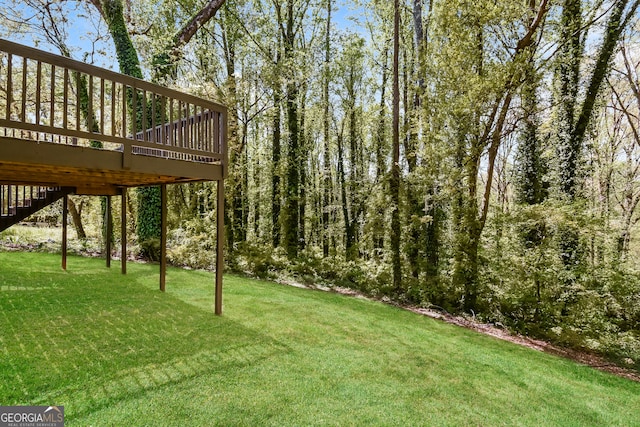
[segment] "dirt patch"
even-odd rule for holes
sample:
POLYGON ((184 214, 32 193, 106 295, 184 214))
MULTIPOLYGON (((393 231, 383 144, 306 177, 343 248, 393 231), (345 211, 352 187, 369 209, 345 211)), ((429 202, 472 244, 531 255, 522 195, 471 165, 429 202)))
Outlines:
POLYGON ((609 373, 635 381, 640 382, 640 374, 633 370, 616 365, 602 357, 591 353, 560 347, 543 340, 534 339, 510 332, 509 330, 500 328, 493 325, 481 323, 473 320, 433 310, 415 307, 400 306, 400 307, 416 313, 440 320, 500 339, 550 354, 566 358, 591 367, 609 373))
POLYGON ((483 323, 465 317, 455 316, 445 312, 436 310, 402 305, 394 303, 387 299, 376 299, 368 297, 361 293, 348 288, 313 285, 308 285, 290 281, 281 281, 280 283, 301 288, 321 290, 359 298, 378 301, 422 315, 439 320, 503 340, 539 351, 569 359, 592 368, 635 381, 640 383, 640 374, 636 371, 615 364, 598 355, 582 351, 560 347, 543 340, 534 339, 513 333, 505 328, 501 328, 495 325, 483 323))

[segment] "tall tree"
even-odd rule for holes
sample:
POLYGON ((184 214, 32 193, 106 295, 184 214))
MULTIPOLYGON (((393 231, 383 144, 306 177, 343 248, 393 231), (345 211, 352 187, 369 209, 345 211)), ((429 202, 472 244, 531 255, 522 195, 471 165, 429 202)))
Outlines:
MULTIPOLYGON (((388 82, 388 50, 385 43, 381 55, 381 64, 380 97, 377 114, 377 121, 375 124, 376 131, 373 137, 375 162, 375 186, 378 191, 384 191, 383 189, 386 184, 387 169, 386 165, 388 156, 385 152, 385 148, 387 144, 388 127, 387 123, 388 113, 386 94, 388 82)), ((371 215, 373 218, 371 226, 373 233, 373 247, 376 257, 380 252, 384 247, 384 237, 385 233, 384 220, 384 213, 385 207, 382 201, 374 199, 372 207, 374 211, 371 215)))
MULTIPOLYGON (((285 207, 283 223, 284 233, 283 243, 288 255, 292 258, 297 256, 298 250, 299 203, 300 179, 299 173, 300 167, 300 157, 298 104, 299 84, 294 75, 287 79, 285 87, 285 98, 288 136, 286 185, 285 190, 285 207)), ((283 59, 290 72, 295 73, 295 45, 297 34, 296 12, 298 12, 295 0, 287 0, 284 18, 278 17, 282 34, 283 48, 283 59)), ((281 12, 280 7, 276 10, 281 12)))
POLYGON ((359 228, 364 210, 365 179, 362 159, 361 126, 360 122, 361 116, 358 104, 364 72, 363 58, 364 39, 356 36, 348 35, 350 41, 343 43, 343 50, 338 61, 338 70, 343 113, 341 131, 346 130, 346 135, 341 135, 341 138, 346 137, 348 143, 348 167, 344 167, 347 163, 347 158, 343 154, 347 151, 344 147, 339 147, 340 154, 339 165, 341 172, 343 215, 345 227, 345 250, 347 259, 354 260, 358 258, 360 253, 358 246, 359 236, 359 228), (345 179, 345 170, 349 170, 349 178, 345 179))
POLYGON ((602 43, 596 55, 595 63, 589 79, 587 89, 582 103, 578 106, 578 85, 586 35, 582 22, 581 0, 564 0, 561 23, 561 39, 566 41, 562 45, 558 63, 559 97, 558 145, 560 185, 562 193, 572 202, 577 194, 579 159, 588 126, 591 120, 601 86, 610 71, 610 63, 620 36, 640 5, 640 1, 616 0, 611 9, 605 29, 602 43))
POLYGON ((455 166, 454 181, 454 199, 452 213, 455 228, 453 282, 455 287, 462 290, 463 309, 476 312, 479 293, 479 258, 480 240, 487 220, 490 204, 496 158, 501 145, 514 93, 522 82, 522 67, 531 51, 538 45, 536 35, 543 23, 548 9, 547 0, 542 0, 533 11, 524 4, 522 9, 504 9, 502 4, 489 5, 491 13, 478 12, 479 8, 469 9, 465 2, 461 3, 462 10, 448 9, 448 16, 440 25, 449 25, 450 42, 455 37, 457 47, 446 47, 444 59, 460 64, 460 69, 456 69, 454 64, 450 64, 452 81, 455 86, 452 90, 456 97, 454 109, 453 136, 456 140, 453 157, 455 166), (488 42, 497 45, 496 32, 506 14, 519 23, 519 30, 510 33, 512 40, 502 56, 488 55, 486 51, 488 42), (481 176, 481 166, 486 152, 485 170, 481 176), (491 76, 486 71, 487 67, 491 67, 491 76), (474 107, 468 108, 470 102, 474 107))
POLYGON ((324 58, 322 84, 323 90, 322 96, 323 108, 323 195, 322 218, 322 240, 323 256, 328 258, 329 252, 329 218, 331 198, 331 172, 330 149, 330 131, 329 100, 330 71, 331 55, 331 22, 332 0, 326 0, 326 5, 327 13, 324 46, 324 58))
POLYGON ((225 101, 229 109, 228 122, 228 128, 229 172, 227 188, 229 189, 226 196, 228 206, 225 210, 225 220, 227 228, 228 249, 231 253, 235 249, 235 245, 246 240, 247 227, 246 220, 245 192, 246 168, 245 156, 246 144, 246 129, 240 132, 238 115, 239 107, 239 102, 237 90, 236 55, 237 45, 241 37, 236 20, 237 14, 237 6, 235 2, 228 2, 223 8, 219 21, 221 29, 221 36, 226 68, 225 101))
POLYGON ((524 77, 525 81, 520 92, 523 115, 523 125, 518 147, 517 165, 517 174, 516 195, 518 202, 528 205, 533 205, 541 203, 546 199, 547 191, 544 176, 547 171, 542 158, 542 148, 539 134, 538 101, 537 97, 538 77, 535 70, 535 65, 531 60, 526 66, 524 77))
MULTIPOLYGON (((640 150, 640 125, 637 120, 640 115, 640 64, 637 59, 632 58, 630 53, 632 49, 628 40, 621 47, 621 65, 616 67, 617 77, 609 80, 611 95, 610 107, 612 119, 612 123, 608 123, 607 144, 610 148, 608 161, 612 165, 606 168, 607 172, 603 180, 602 187, 607 188, 603 192, 608 203, 612 190, 612 186, 616 184, 613 179, 614 161, 621 163, 615 168, 619 177, 617 186, 621 188, 614 192, 614 197, 620 210, 620 217, 616 249, 618 259, 625 261, 629 252, 633 226, 639 222, 640 218, 637 214, 637 209, 640 204, 640 187, 639 183, 640 171, 640 158, 637 154, 640 150)), ((605 208, 610 209, 607 202, 605 208)))
MULTIPOLYGON (((143 75, 137 51, 132 42, 127 28, 122 0, 89 0, 100 13, 106 23, 113 40, 120 70, 123 74, 142 79, 143 75)), ((159 187, 140 187, 138 191, 139 204, 138 213, 138 239, 145 255, 153 258, 158 256, 157 244, 161 231, 161 220, 160 210, 161 200, 159 187)), ((199 18, 184 27, 174 38, 174 44, 178 50, 190 40, 195 32, 206 20, 199 18)), ((207 21, 213 16, 223 1, 218 1, 210 14, 206 14, 207 21)), ((137 128, 142 129, 148 127, 150 123, 138 123, 137 128)), ((158 66, 164 65, 158 62, 158 66)))
POLYGON ((391 170, 389 182, 389 187, 391 202, 391 217, 390 238, 392 255, 393 287, 397 293, 402 293, 402 287, 401 240, 400 209, 400 104, 399 73, 400 27, 400 9, 399 0, 394 0, 393 50, 392 87, 393 98, 392 103, 392 157, 391 170))
MULTIPOLYGON (((581 61, 583 60, 584 42, 587 35, 582 23, 581 1, 577 0, 565 0, 561 20, 561 37, 568 42, 563 44, 559 57, 558 77, 559 83, 558 121, 557 138, 559 162, 558 166, 559 184, 562 196, 570 203, 575 202, 579 189, 579 166, 587 129, 591 120, 602 84, 610 71, 610 62, 621 34, 634 15, 639 5, 640 1, 616 0, 612 6, 606 26, 602 43, 596 54, 595 64, 589 78, 586 92, 580 104, 578 97, 579 93, 578 88, 581 61)), ((569 226, 562 226, 559 241, 561 258, 566 268, 572 270, 580 262, 578 230, 569 226)))
POLYGON ((278 247, 281 242, 281 221, 280 221, 282 193, 281 170, 281 118, 282 112, 281 108, 282 96, 282 92, 281 83, 278 76, 282 69, 281 56, 279 45, 280 43, 280 32, 277 33, 278 44, 274 52, 275 60, 275 74, 272 91, 273 97, 272 128, 272 148, 271 152, 272 170, 272 204, 271 208, 272 218, 272 242, 274 247, 278 247))

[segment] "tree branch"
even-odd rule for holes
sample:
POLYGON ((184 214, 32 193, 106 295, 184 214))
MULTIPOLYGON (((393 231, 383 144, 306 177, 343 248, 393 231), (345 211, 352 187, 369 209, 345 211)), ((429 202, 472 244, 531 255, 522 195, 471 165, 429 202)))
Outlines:
POLYGON ((155 80, 160 80, 175 73, 175 65, 182 56, 181 50, 192 38, 200 28, 213 18, 222 5, 224 4, 225 0, 209 0, 202 9, 191 18, 172 38, 172 44, 165 49, 165 51, 155 55, 153 60, 155 80))
POLYGON ((196 33, 198 29, 204 25, 212 18, 213 18, 222 5, 224 4, 225 0, 209 0, 201 10, 189 20, 189 22, 183 26, 181 30, 177 32, 173 39, 174 44, 172 47, 174 51, 181 49, 185 45, 187 44, 196 33))

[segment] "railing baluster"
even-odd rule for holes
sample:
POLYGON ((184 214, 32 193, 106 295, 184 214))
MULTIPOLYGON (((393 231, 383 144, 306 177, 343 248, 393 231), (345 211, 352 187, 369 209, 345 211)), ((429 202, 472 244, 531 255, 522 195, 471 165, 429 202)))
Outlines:
POLYGON ((36 124, 40 124, 41 100, 41 89, 42 67, 42 62, 38 60, 37 64, 36 77, 36 88, 35 121, 36 124))
POLYGON ((169 145, 172 147, 176 146, 175 145, 174 122, 174 121, 173 98, 169 98, 169 122, 168 126, 169 136, 169 145))
POLYGON ((142 96, 141 106, 142 112, 142 121, 141 125, 142 137, 143 141, 148 141, 147 134, 147 133, 145 129, 148 125, 147 116, 147 95, 145 90, 142 90, 141 94, 142 96))
POLYGON ((166 132, 167 134, 166 121, 166 101, 167 101, 166 97, 162 96, 161 99, 161 110, 160 115, 161 115, 160 119, 161 123, 160 130, 160 140, 163 145, 167 145, 167 138, 166 132))
POLYGON ((22 73, 22 88, 21 109, 21 113, 20 122, 26 122, 26 100, 28 96, 27 93, 27 58, 25 57, 23 58, 22 73))
POLYGON ((225 126, 226 118, 224 115, 219 113, 218 116, 219 117, 218 122, 219 123, 218 128, 218 154, 224 154, 228 148, 225 146, 227 135, 227 130, 225 126))
POLYGON ((64 80, 63 85, 63 128, 64 130, 68 129, 68 100, 69 78, 69 70, 66 68, 64 68, 63 79, 64 80))
POLYGON ((198 148, 199 150, 203 150, 205 149, 204 144, 204 112, 201 106, 200 108, 199 118, 198 125, 199 135, 198 148))
POLYGON ((49 126, 54 128, 55 124, 55 79, 56 69, 55 65, 51 65, 51 78, 50 83, 51 81, 50 96, 50 119, 49 126))
POLYGON ((211 153, 213 150, 214 139, 213 138, 214 134, 213 133, 214 117, 214 113, 210 110, 208 110, 208 118, 207 122, 208 124, 207 133, 207 137, 206 139, 208 144, 207 151, 211 153))
POLYGON ((126 98, 127 98, 126 92, 127 92, 126 86, 124 83, 121 85, 122 91, 121 90, 122 104, 122 129, 121 137, 126 139, 127 135, 127 102, 126 98))
POLYGON ((94 134, 94 124, 95 126, 94 120, 93 97, 93 76, 89 75, 88 81, 87 100, 87 127, 88 125, 87 131, 94 134))
POLYGON ((137 139, 137 112, 138 108, 137 103, 137 89, 134 87, 132 87, 132 135, 133 139, 137 139))
POLYGON ((186 148, 191 148, 190 131, 191 122, 190 117, 190 104, 186 102, 185 107, 185 142, 186 148))
POLYGON ((156 106, 156 100, 157 98, 155 94, 151 94, 152 104, 152 108, 151 115, 152 113, 151 122, 151 140, 153 143, 157 143, 158 138, 156 136, 157 129, 156 128, 156 113, 157 115, 156 106))
POLYGON ((100 124, 98 132, 106 134, 106 131, 104 127, 104 119, 105 111, 104 113, 105 107, 104 109, 105 99, 105 83, 103 78, 101 78, 100 81, 100 124))
POLYGON ((185 126, 185 122, 183 121, 182 114, 183 109, 182 105, 184 104, 179 99, 178 104, 178 125, 177 123, 178 129, 178 145, 181 149, 182 148, 184 147, 184 139, 183 130, 185 126))
POLYGON ((12 95, 13 89, 13 81, 12 76, 13 72, 12 65, 13 57, 11 53, 8 54, 7 75, 7 94, 6 117, 7 121, 11 120, 11 108, 13 93, 12 95))
POLYGON ((75 128, 77 130, 81 130, 80 118, 81 106, 80 89, 81 81, 81 77, 79 72, 75 72, 76 80, 76 115, 75 117, 76 121, 75 128))
POLYGON ((116 125, 116 91, 117 89, 115 81, 111 81, 111 135, 113 136, 117 136, 116 125))

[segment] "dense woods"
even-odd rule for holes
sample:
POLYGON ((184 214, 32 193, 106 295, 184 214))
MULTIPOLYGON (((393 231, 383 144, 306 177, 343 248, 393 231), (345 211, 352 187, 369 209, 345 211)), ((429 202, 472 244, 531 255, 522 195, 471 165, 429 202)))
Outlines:
MULTIPOLYGON (((229 105, 230 170, 226 203, 227 264, 231 269, 261 276, 279 276, 351 287, 377 297, 471 315, 531 335, 607 354, 629 364, 640 363, 640 212, 640 64, 638 4, 636 0, 377 1, 291 0, 126 0, 56 1, 5 1, 0 7, 3 36, 30 43, 184 90, 229 105)), ((170 255, 174 264, 211 268, 214 243, 214 183, 170 187, 170 255)), ((140 250, 151 257, 156 226, 149 222, 159 193, 147 188, 130 201, 140 250)), ((76 197, 76 226, 98 219, 99 202, 76 197)))

